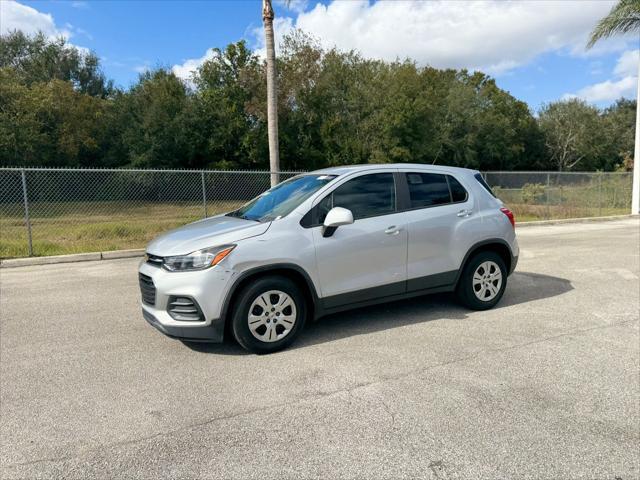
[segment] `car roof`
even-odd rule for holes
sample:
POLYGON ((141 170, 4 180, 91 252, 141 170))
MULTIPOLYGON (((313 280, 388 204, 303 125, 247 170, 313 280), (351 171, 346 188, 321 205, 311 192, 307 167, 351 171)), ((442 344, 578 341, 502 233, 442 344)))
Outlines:
POLYGON ((412 168, 418 170, 438 172, 455 172, 464 173, 476 172, 473 170, 457 167, 438 165, 407 163, 398 163, 394 164, 365 164, 331 167, 309 172, 315 174, 342 175, 369 170, 390 170, 412 168))

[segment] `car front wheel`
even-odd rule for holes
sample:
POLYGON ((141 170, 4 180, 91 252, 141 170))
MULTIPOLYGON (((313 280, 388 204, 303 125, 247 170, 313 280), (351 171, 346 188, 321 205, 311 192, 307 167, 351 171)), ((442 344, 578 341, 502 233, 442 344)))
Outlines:
POLYGON ((307 310, 304 296, 294 282, 287 278, 276 276, 267 276, 245 286, 237 298, 232 316, 232 330, 235 338, 241 346, 252 352, 261 354, 274 352, 285 348, 292 343, 304 326, 307 310))

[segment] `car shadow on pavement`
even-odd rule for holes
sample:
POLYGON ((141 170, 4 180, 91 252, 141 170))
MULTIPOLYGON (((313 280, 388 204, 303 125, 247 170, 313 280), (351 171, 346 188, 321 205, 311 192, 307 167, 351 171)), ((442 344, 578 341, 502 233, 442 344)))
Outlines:
POLYGON ((231 355, 235 356, 250 355, 250 352, 246 351, 238 344, 235 341, 230 334, 225 334, 224 343, 214 343, 194 341, 178 340, 186 347, 195 352, 219 355, 231 355))
MULTIPOLYGON (((327 316, 316 322, 308 322, 304 331, 289 349, 296 349, 358 335, 436 320, 465 320, 470 311, 457 303, 454 294, 435 294, 355 309, 327 316)), ((571 282, 563 278, 528 272, 515 272, 509 279, 507 289, 502 300, 495 308, 499 309, 560 295, 573 289, 571 282)), ((247 353, 231 339, 226 338, 224 344, 215 344, 182 342, 196 352, 224 355, 239 355, 247 353)))
POLYGON ((496 308, 501 308, 556 296, 563 294, 574 289, 570 280, 563 278, 529 272, 520 272, 516 271, 508 278, 507 290, 503 298, 496 308))
MULTIPOLYGON (((357 309, 324 317, 317 322, 308 324, 302 335, 290 348, 295 349, 357 335, 377 332, 383 330, 436 320, 461 320, 466 319, 470 311, 456 302, 455 294, 434 294, 357 309)), ((571 283, 568 279, 527 272, 515 272, 509 279, 506 292, 502 300, 494 309, 499 309, 560 295, 574 289, 571 283)))

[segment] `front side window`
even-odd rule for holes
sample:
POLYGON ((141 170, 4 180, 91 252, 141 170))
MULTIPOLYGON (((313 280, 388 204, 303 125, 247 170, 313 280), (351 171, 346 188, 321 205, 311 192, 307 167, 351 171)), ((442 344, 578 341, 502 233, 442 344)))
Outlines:
POLYGON ((235 211, 226 215, 240 218, 262 222, 271 221, 287 215, 304 201, 321 188, 337 177, 334 175, 302 175, 286 181, 270 189, 235 211))
POLYGON ((342 207, 348 209, 352 212, 354 220, 393 213, 396 209, 395 183, 392 173, 378 173, 365 175, 350 180, 337 188, 317 205, 318 217, 318 223, 323 223, 327 213, 334 207, 342 207))

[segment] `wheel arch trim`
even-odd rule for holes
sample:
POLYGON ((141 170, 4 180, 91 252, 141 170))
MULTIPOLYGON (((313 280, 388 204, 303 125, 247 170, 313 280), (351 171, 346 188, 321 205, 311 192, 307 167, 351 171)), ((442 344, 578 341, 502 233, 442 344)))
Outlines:
POLYGON ((242 284, 252 277, 259 276, 272 272, 276 273, 280 271, 291 271, 303 277, 308 291, 311 298, 311 305, 309 305, 311 312, 315 311, 317 307, 319 299, 315 285, 306 270, 298 265, 291 263, 275 263, 254 267, 242 272, 235 280, 225 296, 221 312, 221 317, 227 324, 229 311, 232 302, 242 284))
POLYGON ((454 283, 457 284, 468 261, 475 253, 490 245, 499 245, 505 248, 509 254, 509 265, 507 265, 507 276, 511 274, 515 268, 517 261, 517 257, 514 257, 512 249, 508 242, 500 238, 491 238, 476 243, 471 246, 465 255, 461 263, 454 283))

